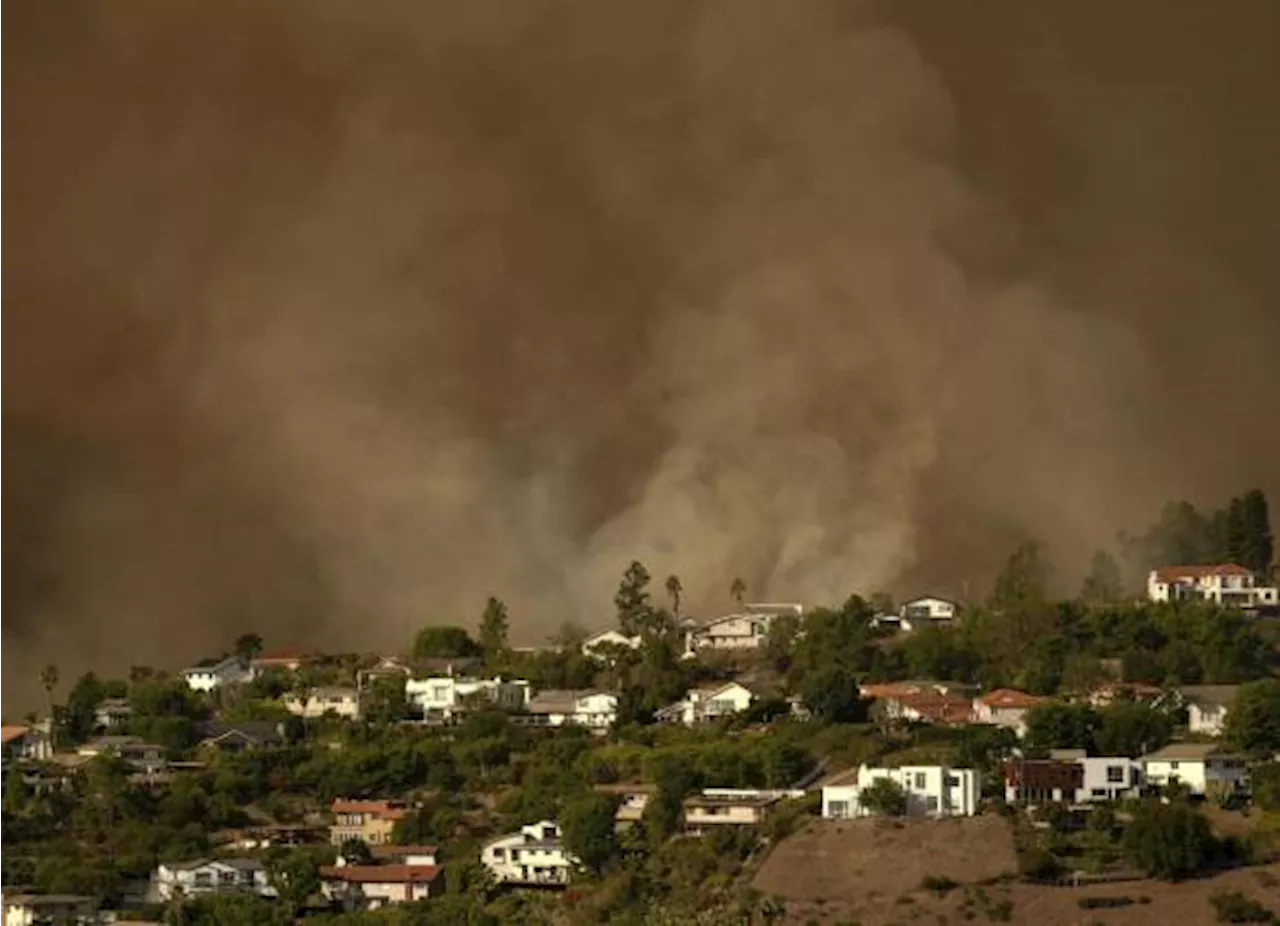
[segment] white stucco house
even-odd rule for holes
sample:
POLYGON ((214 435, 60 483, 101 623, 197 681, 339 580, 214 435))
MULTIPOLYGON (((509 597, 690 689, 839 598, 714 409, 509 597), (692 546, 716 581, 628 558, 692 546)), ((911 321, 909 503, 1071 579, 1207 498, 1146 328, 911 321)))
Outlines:
POLYGON ((642 636, 638 635, 628 636, 615 629, 607 629, 591 634, 581 643, 581 651, 584 656, 593 657, 599 656, 610 647, 633 649, 639 648, 642 642, 642 636))
POLYGON ((350 720, 358 720, 361 715, 360 691, 355 687, 337 686, 319 686, 302 693, 289 693, 283 699, 283 705, 292 715, 308 719, 320 718, 329 715, 350 720))
POLYGON ((328 898, 339 902, 348 910, 376 909, 389 905, 423 900, 430 896, 441 874, 432 853, 428 862, 417 857, 406 861, 398 860, 383 864, 342 864, 321 867, 320 872, 323 893, 328 898))
POLYGON ((756 649, 763 645, 773 621, 780 616, 787 615, 798 617, 803 616, 803 605, 798 603, 751 603, 743 606, 743 611, 715 618, 686 630, 686 652, 693 653, 700 649, 723 650, 756 649))
POLYGON ((691 726, 700 723, 710 722, 745 711, 749 708, 757 697, 748 687, 733 681, 706 686, 700 686, 689 690, 684 698, 658 712, 658 719, 668 722, 676 722, 691 726))
POLYGON ((1224 605, 1232 605, 1248 610, 1264 607, 1273 608, 1280 604, 1280 594, 1276 587, 1258 585, 1252 571, 1235 564, 1195 565, 1167 566, 1150 571, 1147 582, 1147 594, 1151 601, 1207 600, 1224 605))
POLYGON ((518 833, 502 836, 485 844, 481 850, 481 861, 499 883, 518 885, 539 885, 554 886, 567 884, 577 863, 576 859, 563 848, 560 826, 554 821, 545 820, 522 827, 518 833))
POLYGON ((511 680, 498 677, 486 679, 449 675, 443 675, 417 679, 408 679, 405 684, 406 701, 428 719, 451 719, 476 704, 488 704, 504 710, 515 711, 523 709, 530 701, 530 686, 526 680, 511 680))
POLYGON ((618 698, 615 694, 591 689, 581 690, 543 690, 529 700, 525 712, 528 722, 538 726, 561 726, 569 724, 578 724, 597 732, 607 731, 617 720, 618 698))
POLYGON ((901 605, 898 616, 901 629, 908 632, 924 627, 938 625, 949 625, 955 620, 959 607, 957 603, 951 600, 935 596, 923 596, 906 602, 901 605))
POLYGON ((906 766, 899 768, 881 768, 862 766, 831 777, 822 787, 822 816, 831 820, 867 816, 873 813, 860 803, 861 792, 879 779, 888 779, 898 784, 907 795, 907 815, 932 817, 971 816, 977 813, 981 791, 980 775, 975 770, 940 766, 906 766))
POLYGON ((254 671, 235 656, 202 660, 192 667, 182 670, 181 675, 191 689, 200 692, 208 692, 224 686, 248 682, 254 678, 254 671))
POLYGON ((1139 796, 1144 781, 1142 760, 1120 756, 1088 756, 1084 749, 1054 749, 1049 752, 1050 759, 1062 762, 1073 762, 1082 768, 1081 785, 1075 790, 1074 797, 1064 794, 1064 800, 1072 800, 1078 804, 1125 799, 1139 796))
POLYGON ((1141 758, 1145 781, 1149 786, 1161 787, 1175 783, 1184 785, 1194 795, 1209 795, 1245 789, 1248 782, 1248 770, 1244 757, 1227 752, 1212 743, 1174 743, 1141 758))
POLYGON ((1193 733, 1217 737, 1222 735, 1225 729, 1226 718, 1235 700, 1238 690, 1237 685, 1196 685, 1179 687, 1177 694, 1180 701, 1186 707, 1188 718, 1188 728, 1193 733))
POLYGON ((245 892, 264 897, 276 897, 276 892, 269 882, 265 865, 261 860, 253 858, 225 858, 221 859, 206 859, 182 863, 162 863, 153 873, 149 893, 152 902, 164 903, 179 895, 186 898, 215 893, 245 892))

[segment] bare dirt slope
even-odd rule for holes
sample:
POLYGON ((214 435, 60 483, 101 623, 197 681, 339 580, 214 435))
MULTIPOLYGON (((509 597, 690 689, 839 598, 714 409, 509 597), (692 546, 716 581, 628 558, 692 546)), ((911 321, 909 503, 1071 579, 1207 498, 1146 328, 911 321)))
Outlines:
POLYGON ((1005 820, 990 816, 960 820, 899 823, 882 820, 816 823, 779 844, 755 875, 754 888, 785 901, 785 923, 872 926, 946 926, 1006 922, 1019 926, 1182 926, 1211 926, 1217 921, 1209 898, 1218 891, 1239 891, 1280 913, 1280 864, 1237 870, 1206 879, 1179 884, 1139 881, 1075 888, 1023 884, 1002 878, 1016 868, 1011 832, 1005 820), (1088 897, 1128 897, 1132 904, 1110 909, 1083 909, 1078 901, 1088 897), (949 878, 960 885, 940 896, 920 886, 925 875, 949 878))

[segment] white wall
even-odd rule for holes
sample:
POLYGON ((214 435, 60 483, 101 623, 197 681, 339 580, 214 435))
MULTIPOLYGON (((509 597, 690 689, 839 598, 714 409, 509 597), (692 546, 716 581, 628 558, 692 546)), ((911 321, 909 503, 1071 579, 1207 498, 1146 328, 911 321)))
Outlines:
POLYGON ((1083 785, 1078 791, 1075 798, 1078 803, 1097 801, 1114 800, 1135 795, 1143 781, 1142 762, 1126 757, 1089 757, 1075 760, 1084 767, 1083 785))
POLYGON ((976 814, 980 797, 980 778, 975 770, 935 766, 909 766, 896 769, 874 768, 864 766, 859 769, 857 782, 825 787, 823 791, 823 816, 837 818, 841 816, 864 816, 871 813, 860 804, 860 791, 883 777, 895 782, 906 792, 909 815, 928 816, 970 816, 976 814))

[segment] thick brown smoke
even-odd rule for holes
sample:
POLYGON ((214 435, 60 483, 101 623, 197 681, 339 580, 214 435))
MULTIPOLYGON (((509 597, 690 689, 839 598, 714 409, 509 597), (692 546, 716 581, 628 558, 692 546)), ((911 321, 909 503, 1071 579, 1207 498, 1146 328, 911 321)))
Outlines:
POLYGON ((53 659, 67 672, 189 659, 251 628, 275 642, 391 648, 428 622, 473 620, 488 593, 511 601, 517 636, 534 640, 567 618, 601 625, 622 566, 638 556, 659 576, 678 571, 694 603, 719 604, 735 574, 759 594, 819 602, 882 589, 979 592, 1013 540, 1034 532, 1067 569, 1171 494, 1216 500, 1254 483, 1280 490, 1274 417, 1280 140, 1275 4, 1138 3, 1080 11, 1014 4, 686 3, 31 3, 5 10, 5 422, 5 696, 31 686, 32 666, 53 659))

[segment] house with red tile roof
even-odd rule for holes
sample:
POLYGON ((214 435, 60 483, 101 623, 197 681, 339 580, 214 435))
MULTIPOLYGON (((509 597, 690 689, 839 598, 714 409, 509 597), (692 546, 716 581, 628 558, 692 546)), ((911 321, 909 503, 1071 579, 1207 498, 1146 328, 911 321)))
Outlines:
POLYGON ((973 714, 975 722, 994 725, 1012 729, 1021 738, 1026 732, 1026 714, 1031 708, 1047 702, 1052 699, 1027 693, 1016 689, 1000 688, 979 696, 973 700, 973 714))
POLYGON ((1275 586, 1260 586, 1251 570, 1236 564, 1215 564, 1211 565, 1185 565, 1165 566, 1151 571, 1148 576, 1147 593, 1151 601, 1207 600, 1223 605, 1233 605, 1245 610, 1280 608, 1280 593, 1275 586))
POLYGON ((320 870, 323 891, 328 898, 342 902, 345 907, 353 910, 376 909, 387 905, 421 900, 430 896, 433 887, 440 875, 440 870, 435 864, 372 864, 368 865, 349 865, 323 866, 320 870))
POLYGON ((42 730, 28 725, 12 724, 4 724, 0 729, 0 747, 5 761, 24 759, 42 761, 48 761, 53 756, 53 748, 48 734, 42 730))
POLYGON ((330 829, 330 842, 337 847, 352 839, 360 840, 371 846, 391 843, 394 824, 405 817, 408 811, 407 806, 400 802, 380 800, 358 800, 336 799, 329 808, 335 820, 330 829))
POLYGON ((959 725, 971 723, 973 719, 971 698, 954 694, 942 694, 935 691, 920 691, 892 694, 876 699, 883 705, 884 717, 891 722, 920 723, 959 725))
POLYGON ((273 669, 294 672, 303 666, 315 661, 316 656, 309 652, 297 649, 279 649, 260 653, 250 661, 251 668, 257 672, 273 669))

